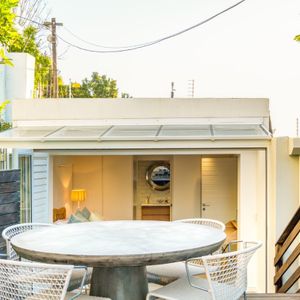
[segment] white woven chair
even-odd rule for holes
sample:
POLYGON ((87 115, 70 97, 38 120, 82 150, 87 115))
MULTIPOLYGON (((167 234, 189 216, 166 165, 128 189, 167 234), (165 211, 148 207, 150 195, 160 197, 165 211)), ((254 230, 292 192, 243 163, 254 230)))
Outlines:
MULTIPOLYGON (((7 258, 11 260, 21 260, 21 259, 18 255, 14 250, 10 242, 13 237, 21 233, 26 232, 30 230, 38 229, 51 226, 57 226, 49 223, 23 223, 21 224, 11 225, 3 230, 2 235, 3 238, 6 242, 7 258)), ((75 268, 72 274, 68 288, 69 291, 76 289, 80 287, 81 281, 85 271, 81 268, 75 268)), ((88 268, 88 269, 85 281, 85 285, 90 283, 92 272, 92 268, 88 268)), ((27 260, 22 259, 22 260, 26 261, 27 260)))
POLYGON ((226 227, 225 224, 217 220, 210 219, 204 218, 191 218, 187 219, 182 219, 174 221, 175 222, 181 222, 193 224, 203 225, 218 229, 224 231, 226 227))
MULTIPOLYGON (((182 277, 186 276, 185 262, 175 262, 173 263, 147 266, 147 276, 148 282, 165 285, 174 281, 182 277)), ((218 229, 224 231, 226 226, 221 222, 216 220, 211 219, 199 218, 191 218, 189 219, 184 219, 173 221, 176 222, 180 222, 207 226, 218 229)), ((204 273, 204 267, 201 271, 199 267, 194 270, 190 270, 194 272, 204 273)))
MULTIPOLYGON (((66 300, 77 299, 82 300, 86 299, 97 300, 103 299, 110 300, 109 298, 95 297, 84 295, 82 295, 80 290, 77 294, 67 293, 67 289, 74 266, 68 265, 56 265, 17 261, 0 259, 0 290, 1 300, 21 299, 32 300, 66 300)), ((84 281, 83 277, 81 289, 84 281)))
POLYGON ((250 259, 257 249, 261 246, 261 242, 242 242, 240 244, 244 247, 237 251, 221 254, 204 256, 199 258, 189 259, 186 263, 187 277, 178 279, 168 285, 151 292, 147 296, 147 300, 157 299, 155 298, 170 300, 197 300, 201 299, 210 300, 234 300, 238 299, 243 295, 246 300, 247 278, 247 266, 250 259), (195 268, 200 261, 201 263, 200 269, 204 264, 206 279, 195 276, 190 273, 190 267, 195 268))
POLYGON ((10 242, 13 237, 19 234, 27 231, 41 228, 45 227, 54 226, 53 224, 43 223, 25 223, 21 224, 11 225, 3 230, 2 235, 3 238, 6 242, 6 246, 7 258, 11 260, 22 260, 14 250, 10 242))

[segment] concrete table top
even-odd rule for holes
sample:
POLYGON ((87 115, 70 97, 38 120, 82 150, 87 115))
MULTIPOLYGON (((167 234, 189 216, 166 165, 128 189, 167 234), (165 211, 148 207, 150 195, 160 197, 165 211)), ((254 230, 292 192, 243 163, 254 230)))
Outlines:
POLYGON ((29 259, 46 262, 56 262, 78 264, 82 264, 90 266, 132 266, 167 263, 174 261, 186 260, 187 258, 204 255, 218 249, 226 237, 225 233, 212 227, 176 222, 148 221, 103 221, 101 222, 90 222, 59 225, 26 232, 13 237, 11 241, 13 247, 17 252, 21 256, 29 259))
POLYGON ((189 258, 208 254, 218 249, 226 238, 225 232, 207 226, 176 222, 148 221, 103 221, 101 222, 89 222, 52 226, 25 232, 13 237, 11 241, 13 247, 19 255, 27 259, 45 262, 92 266, 93 270, 91 281, 90 295, 108 297, 114 300, 145 300, 148 290, 146 265, 166 263, 185 260, 189 258))

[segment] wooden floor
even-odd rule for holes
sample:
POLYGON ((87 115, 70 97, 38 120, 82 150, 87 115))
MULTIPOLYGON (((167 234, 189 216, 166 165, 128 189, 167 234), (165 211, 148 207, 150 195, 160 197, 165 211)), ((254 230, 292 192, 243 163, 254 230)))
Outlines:
MULTIPOLYGON (((294 294, 256 294, 252 293, 254 294, 247 294, 247 299, 256 300, 261 300, 259 299, 268 300, 273 300, 271 299, 278 300, 287 300, 298 299, 300 300, 300 293, 294 294)), ((241 299, 243 299, 242 297, 241 299)))

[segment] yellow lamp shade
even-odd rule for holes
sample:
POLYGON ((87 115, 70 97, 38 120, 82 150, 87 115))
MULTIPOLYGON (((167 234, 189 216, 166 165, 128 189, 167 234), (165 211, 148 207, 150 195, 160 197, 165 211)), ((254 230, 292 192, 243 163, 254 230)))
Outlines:
POLYGON ((86 190, 84 189, 76 189, 71 191, 71 200, 74 201, 81 202, 86 200, 86 190))

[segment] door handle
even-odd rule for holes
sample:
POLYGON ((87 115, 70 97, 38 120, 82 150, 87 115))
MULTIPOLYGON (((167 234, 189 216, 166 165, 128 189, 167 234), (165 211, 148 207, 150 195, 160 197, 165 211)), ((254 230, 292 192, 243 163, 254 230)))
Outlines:
POLYGON ((205 211, 207 206, 208 207, 211 205, 204 203, 202 203, 202 210, 205 211))

